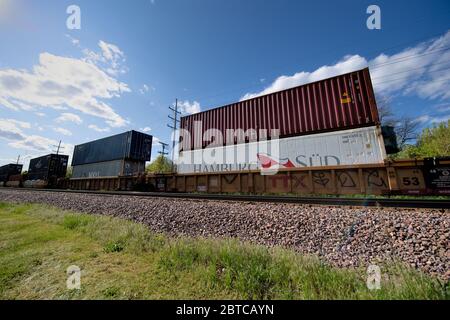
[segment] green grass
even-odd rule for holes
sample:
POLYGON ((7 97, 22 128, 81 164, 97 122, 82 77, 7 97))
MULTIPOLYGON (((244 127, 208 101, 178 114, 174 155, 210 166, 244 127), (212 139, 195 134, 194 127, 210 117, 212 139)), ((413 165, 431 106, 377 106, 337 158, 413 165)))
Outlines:
POLYGON ((7 299, 449 299, 449 287, 436 280, 398 264, 382 265, 383 278, 381 291, 367 290, 365 269, 341 269, 333 268, 310 256, 302 256, 291 251, 279 248, 269 248, 242 243, 235 240, 214 240, 181 238, 175 239, 152 233, 143 225, 115 218, 74 213, 42 205, 11 205, 0 202, 0 299, 7 299), (74 264, 81 268, 81 290, 70 290, 66 288, 67 268, 74 264))

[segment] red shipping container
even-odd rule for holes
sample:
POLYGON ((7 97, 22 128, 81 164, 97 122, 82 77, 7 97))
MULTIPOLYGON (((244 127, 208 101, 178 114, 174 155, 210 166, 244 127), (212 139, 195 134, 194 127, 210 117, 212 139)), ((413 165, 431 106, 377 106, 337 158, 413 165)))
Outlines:
POLYGON ((218 129, 224 137, 224 144, 233 144, 249 142, 249 136, 239 139, 233 136, 233 141, 226 140, 226 130, 231 129, 235 130, 240 129, 244 130, 255 129, 257 133, 256 140, 264 140, 266 137, 260 136, 259 129, 266 129, 270 135, 270 130, 278 129, 280 138, 342 130, 379 125, 379 117, 370 76, 369 69, 365 68, 361 70, 258 97, 181 118, 180 128, 188 131, 192 139, 181 139, 181 151, 203 148, 211 144, 211 135, 205 133, 209 129, 218 129), (194 121, 202 121, 202 127, 195 133, 194 121))

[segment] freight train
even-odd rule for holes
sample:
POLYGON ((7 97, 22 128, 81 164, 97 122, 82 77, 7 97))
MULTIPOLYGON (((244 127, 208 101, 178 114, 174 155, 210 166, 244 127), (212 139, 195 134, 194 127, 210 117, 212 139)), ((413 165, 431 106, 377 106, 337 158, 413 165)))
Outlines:
POLYGON ((388 161, 387 154, 397 152, 396 140, 391 127, 383 127, 380 122, 369 70, 364 69, 289 89, 241 101, 181 118, 176 173, 161 175, 145 175, 145 162, 150 160, 152 141, 152 136, 132 131, 76 146, 72 161, 73 174, 71 179, 64 178, 65 170, 59 171, 50 182, 51 186, 61 188, 98 190, 141 190, 224 193, 231 192, 256 193, 333 194, 381 194, 385 193, 430 194, 450 194, 450 159, 407 160, 394 162, 388 161))

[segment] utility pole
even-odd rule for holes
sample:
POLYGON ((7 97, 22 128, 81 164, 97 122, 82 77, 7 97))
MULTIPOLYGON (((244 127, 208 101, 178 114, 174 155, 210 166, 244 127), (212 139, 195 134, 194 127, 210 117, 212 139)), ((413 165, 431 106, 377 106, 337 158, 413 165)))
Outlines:
POLYGON ((16 164, 18 165, 20 160, 20 156, 19 154, 17 160, 16 164))
POLYGON ((168 117, 173 121, 173 125, 168 124, 167 126, 172 129, 172 158, 171 156, 172 164, 172 172, 174 172, 174 162, 176 138, 176 132, 178 127, 178 123, 181 121, 177 118, 181 113, 178 109, 178 99, 176 99, 175 106, 173 107, 169 106, 169 110, 173 111, 173 116, 169 115, 168 117))
POLYGON ((60 155, 59 154, 60 149, 64 149, 64 147, 61 147, 61 140, 60 140, 58 145, 57 146, 55 145, 51 145, 56 148, 57 148, 56 153, 56 155, 60 155))
POLYGON ((161 144, 162 148, 162 151, 157 152, 162 155, 164 157, 166 155, 168 155, 168 152, 166 152, 166 148, 168 148, 168 144, 161 142, 158 143, 161 144))

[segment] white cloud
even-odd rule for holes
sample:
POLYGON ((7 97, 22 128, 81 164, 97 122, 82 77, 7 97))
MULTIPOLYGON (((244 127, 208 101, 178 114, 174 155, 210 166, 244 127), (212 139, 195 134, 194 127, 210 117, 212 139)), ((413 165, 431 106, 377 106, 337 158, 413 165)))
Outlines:
POLYGON ((13 119, 7 119, 7 121, 19 126, 20 127, 25 129, 29 129, 31 128, 31 124, 28 122, 20 121, 13 119))
POLYGON ((20 127, 15 121, 11 121, 11 119, 0 119, 0 138, 17 141, 25 139, 25 135, 20 127))
POLYGON ((54 131, 58 133, 62 134, 66 136, 72 136, 72 132, 69 130, 64 128, 58 127, 52 129, 54 130, 54 131))
POLYGON ((151 131, 152 129, 149 127, 146 127, 138 129, 142 132, 146 133, 151 131))
MULTIPOLYGON (((53 153, 59 143, 59 141, 40 136, 34 135, 30 135, 23 140, 10 142, 9 145, 11 147, 23 150, 27 150, 36 152, 29 156, 28 159, 24 165, 24 169, 25 168, 29 167, 25 164, 29 161, 29 159, 44 155, 49 153, 53 153)), ((61 144, 60 154, 64 154, 69 155, 69 163, 71 162, 71 158, 73 154, 74 147, 72 144, 62 143, 61 144)), ((26 160, 23 157, 22 160, 26 160)))
POLYGON ((35 112, 36 115, 40 117, 44 117, 47 115, 45 113, 41 112, 35 112))
POLYGON ((105 128, 101 128, 95 125, 92 124, 87 127, 95 131, 100 132, 109 132, 110 130, 111 129, 107 127, 105 128))
POLYGON ((192 102, 192 103, 188 101, 179 101, 178 104, 179 109, 182 114, 193 114, 201 112, 201 107, 199 102, 195 101, 192 102))
POLYGON ((152 141, 152 145, 153 147, 160 146, 161 146, 159 143, 161 140, 158 138, 154 136, 153 137, 152 141))
POLYGON ((66 122, 72 122, 77 124, 81 124, 83 122, 81 118, 77 115, 72 113, 62 113, 59 117, 54 120, 59 123, 66 122))
POLYGON ((69 108, 104 119, 110 126, 117 127, 125 126, 128 122, 117 114, 110 105, 106 104, 103 100, 118 97, 124 92, 130 91, 127 85, 108 75, 97 66, 89 62, 77 59, 58 56, 47 53, 42 53, 39 58, 39 64, 34 66, 32 71, 13 69, 0 69, 0 105, 15 110, 25 110, 29 107, 35 105, 42 107, 57 108, 69 108))
POLYGON ((73 45, 79 47, 80 43, 80 40, 75 38, 70 35, 66 34, 66 37, 70 40, 73 45))
POLYGON ((85 56, 83 60, 91 63, 103 68, 109 75, 115 76, 126 73, 128 69, 123 65, 126 60, 125 55, 121 49, 117 46, 113 44, 108 43, 104 41, 100 40, 98 44, 102 52, 96 52, 86 48, 85 47, 82 51, 85 56))
POLYGON ((312 82, 328 78, 360 69, 369 66, 375 91, 382 94, 387 94, 400 91, 406 94, 415 94, 422 98, 438 98, 445 99, 450 98, 450 69, 440 71, 450 59, 450 50, 443 50, 433 53, 435 51, 450 46, 450 30, 444 36, 424 42, 393 55, 381 54, 369 61, 359 55, 346 56, 334 65, 321 67, 312 72, 301 71, 292 75, 278 77, 273 83, 260 92, 245 94, 240 100, 244 100, 312 82))
POLYGON ((290 76, 280 76, 270 85, 265 89, 257 93, 246 93, 240 100, 245 100, 290 88, 331 77, 344 73, 358 70, 367 66, 367 60, 357 54, 353 56, 347 56, 333 66, 323 66, 312 72, 308 72, 302 71, 290 76))
MULTIPOLYGON (((42 152, 50 152, 54 145, 58 143, 57 141, 40 136, 36 135, 26 135, 22 129, 28 129, 30 124, 12 119, 0 119, 0 137, 8 141, 8 145, 14 148, 20 149, 37 151, 42 152)), ((73 150, 73 145, 67 144, 62 145, 67 149, 64 150, 73 150)))
POLYGON ((139 91, 142 95, 150 91, 155 91, 156 89, 152 86, 151 86, 144 84, 139 90, 139 91))
POLYGON ((426 123, 430 121, 430 116, 428 115, 423 115, 419 117, 415 119, 414 118, 414 122, 422 123, 426 123))
POLYGON ((143 91, 148 92, 149 91, 149 87, 145 84, 144 83, 142 90, 145 90, 143 91))

